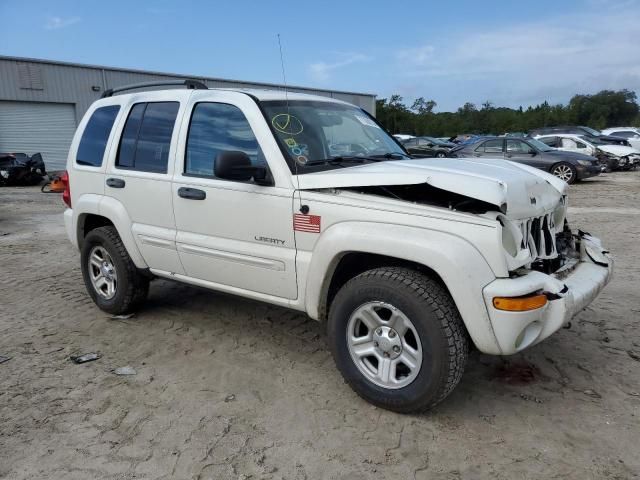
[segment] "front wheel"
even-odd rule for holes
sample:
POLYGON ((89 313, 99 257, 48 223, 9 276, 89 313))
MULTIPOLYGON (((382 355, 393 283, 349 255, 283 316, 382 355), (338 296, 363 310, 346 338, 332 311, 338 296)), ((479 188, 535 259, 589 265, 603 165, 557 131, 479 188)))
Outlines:
POLYGON ((427 410, 443 400, 454 388, 462 377, 468 354, 468 339, 466 331, 453 300, 442 285, 429 277, 410 269, 387 267, 364 272, 351 280, 340 289, 331 305, 328 322, 328 338, 334 359, 343 376, 358 395, 377 406, 402 413, 427 410))
POLYGON ((570 164, 565 162, 561 162, 553 166, 551 170, 552 174, 557 177, 569 184, 573 184, 577 179, 577 171, 574 166, 570 164))
POLYGON ((436 155, 437 158, 445 158, 446 156, 447 155, 443 152, 438 152, 436 155))

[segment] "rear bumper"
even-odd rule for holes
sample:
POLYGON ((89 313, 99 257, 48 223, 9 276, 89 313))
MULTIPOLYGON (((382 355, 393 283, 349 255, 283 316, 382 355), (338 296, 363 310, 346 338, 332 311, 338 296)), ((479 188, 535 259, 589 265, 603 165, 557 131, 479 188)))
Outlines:
POLYGON ((76 230, 74 222, 73 209, 68 208, 64 211, 63 215, 66 233, 71 243, 78 249, 78 239, 76 234, 76 230))
POLYGON ((498 279, 492 282, 483 289, 483 295, 495 336, 502 354, 506 355, 516 353, 545 339, 562 327, 574 316, 591 303, 610 280, 613 273, 613 260, 602 247, 597 239, 585 235, 580 242, 580 259, 551 275, 535 271, 519 277, 507 279, 498 279), (498 310, 493 305, 493 298, 501 296, 512 297, 527 295, 539 291, 544 292, 550 300, 541 308, 523 312, 517 312, 498 310))

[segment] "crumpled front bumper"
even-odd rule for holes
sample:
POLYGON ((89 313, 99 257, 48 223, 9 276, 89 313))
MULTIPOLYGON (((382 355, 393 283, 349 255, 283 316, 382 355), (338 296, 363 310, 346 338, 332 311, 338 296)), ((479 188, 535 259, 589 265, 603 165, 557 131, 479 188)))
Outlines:
POLYGON ((574 316, 591 303, 610 280, 613 273, 613 259, 603 247, 598 239, 582 233, 579 238, 580 246, 580 257, 551 275, 532 270, 525 275, 515 278, 497 279, 486 286, 482 291, 497 342, 503 355, 516 353, 545 339, 562 327, 574 316), (535 292, 544 292, 549 300, 545 306, 532 310, 520 312, 498 310, 493 305, 493 297, 515 297, 529 295, 535 292))

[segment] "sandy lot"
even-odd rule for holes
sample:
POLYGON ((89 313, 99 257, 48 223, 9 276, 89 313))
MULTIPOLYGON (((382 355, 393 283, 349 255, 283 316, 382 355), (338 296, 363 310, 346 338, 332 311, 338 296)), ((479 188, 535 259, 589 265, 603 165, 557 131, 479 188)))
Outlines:
POLYGON ((504 359, 472 353, 469 367, 456 391, 432 413, 416 416, 402 416, 373 407, 356 396, 341 379, 328 352, 320 325, 294 312, 209 291, 163 281, 153 282, 148 306, 131 319, 115 320, 98 310, 86 295, 78 264, 78 255, 65 238, 61 214, 63 208, 59 196, 41 194, 38 189, 0 188, 0 355, 13 357, 0 365, 0 478, 15 479, 339 479, 611 478, 624 479, 640 476, 640 171, 608 174, 571 188, 571 224, 603 238, 617 258, 617 275, 598 299, 575 319, 572 326, 522 354, 504 359), (69 361, 70 354, 100 351, 102 359, 79 366, 69 361), (137 376, 115 376, 111 369, 129 365, 137 369, 137 376))

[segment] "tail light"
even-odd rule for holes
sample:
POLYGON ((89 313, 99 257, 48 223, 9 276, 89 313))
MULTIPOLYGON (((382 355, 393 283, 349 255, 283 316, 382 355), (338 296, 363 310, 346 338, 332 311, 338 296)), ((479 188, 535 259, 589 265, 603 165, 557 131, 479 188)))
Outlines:
POLYGON ((67 207, 71 208, 71 195, 69 177, 67 170, 60 177, 60 181, 64 184, 64 189, 62 195, 63 202, 67 205, 67 207))

